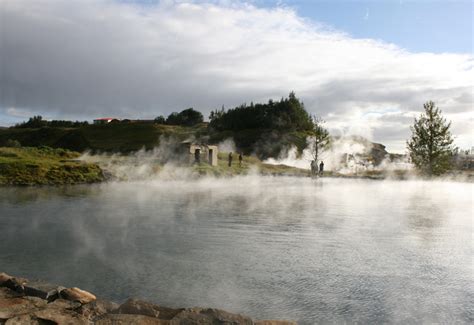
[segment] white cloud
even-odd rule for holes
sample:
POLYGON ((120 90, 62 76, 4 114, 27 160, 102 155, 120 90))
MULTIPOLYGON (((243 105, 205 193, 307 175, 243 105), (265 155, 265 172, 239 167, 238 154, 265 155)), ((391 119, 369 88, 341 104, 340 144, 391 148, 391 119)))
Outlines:
POLYGON ((411 53, 393 45, 369 39, 357 39, 302 18, 289 8, 260 9, 248 4, 229 1, 212 4, 166 1, 154 6, 140 6, 108 0, 0 0, 2 30, 0 42, 1 90, 0 110, 10 107, 56 116, 96 117, 104 115, 153 117, 192 106, 205 112, 221 106, 229 107, 245 102, 267 101, 269 97, 279 98, 294 89, 309 110, 325 118, 332 129, 347 129, 374 136, 375 142, 388 142, 390 149, 403 150, 405 139, 409 133, 407 115, 416 116, 421 110, 424 101, 435 100, 451 120, 459 144, 465 147, 472 145, 472 125, 473 55, 453 54, 411 53), (394 109, 398 115, 383 114, 371 115, 366 112, 394 109))

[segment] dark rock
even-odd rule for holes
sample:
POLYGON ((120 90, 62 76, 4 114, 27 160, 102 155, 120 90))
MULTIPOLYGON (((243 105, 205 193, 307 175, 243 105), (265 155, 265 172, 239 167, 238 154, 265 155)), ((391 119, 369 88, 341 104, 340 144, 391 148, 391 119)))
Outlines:
POLYGON ((64 289, 59 292, 59 297, 63 299, 80 302, 82 304, 86 304, 95 300, 96 300, 96 296, 84 290, 82 290, 76 287, 65 289, 64 289))
POLYGON ((118 304, 99 299, 91 302, 83 305, 77 310, 80 314, 84 316, 90 320, 94 320, 100 317, 117 309, 119 306, 118 304))
POLYGON ((1 274, 0 272, 0 287, 6 287, 12 290, 21 293, 25 292, 24 291, 24 284, 26 284, 27 280, 22 278, 16 278, 2 272, 1 274))
POLYGON ((237 314, 233 314, 222 310, 217 309, 205 308, 190 308, 184 310, 175 316, 171 321, 172 324, 186 325, 203 324, 225 324, 229 325, 233 324, 237 325, 244 324, 253 325, 253 322, 251 318, 241 315, 237 314))
POLYGON ((119 314, 133 314, 154 317, 158 318, 160 313, 158 307, 148 302, 131 298, 124 303, 116 310, 112 313, 119 314))
POLYGON ((53 301, 59 297, 59 289, 58 291, 59 286, 40 281, 30 281, 24 285, 24 294, 28 296, 32 296, 47 300, 49 302, 53 301))
POLYGON ((132 314, 134 315, 126 314, 108 314, 93 323, 96 325, 169 325, 174 323, 167 320, 158 319, 158 318, 141 315, 132 314))

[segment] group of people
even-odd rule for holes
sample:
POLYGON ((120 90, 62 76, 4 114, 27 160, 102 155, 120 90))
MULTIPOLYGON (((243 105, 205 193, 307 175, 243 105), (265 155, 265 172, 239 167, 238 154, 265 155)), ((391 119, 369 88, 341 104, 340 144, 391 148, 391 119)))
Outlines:
MULTIPOLYGON (((232 166, 232 162, 233 158, 232 152, 230 152, 228 156, 228 166, 230 167, 232 166)), ((239 162, 239 167, 242 167, 243 157, 242 153, 239 153, 239 158, 238 156, 239 162)))
POLYGON ((319 173, 318 171, 318 167, 317 162, 316 160, 312 160, 311 163, 311 174, 313 175, 317 175, 322 176, 324 172, 324 162, 322 161, 320 162, 319 167, 319 173))

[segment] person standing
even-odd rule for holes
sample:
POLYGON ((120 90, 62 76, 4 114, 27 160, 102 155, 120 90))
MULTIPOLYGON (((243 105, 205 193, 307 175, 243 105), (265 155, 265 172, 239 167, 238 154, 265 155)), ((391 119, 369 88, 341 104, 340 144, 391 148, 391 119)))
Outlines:
POLYGON ((230 152, 228 156, 228 166, 231 167, 232 163, 233 156, 232 158, 232 152, 230 152))
POLYGON ((316 160, 312 160, 311 163, 310 167, 311 169, 311 175, 314 176, 317 174, 317 164, 316 160))
POLYGON ((243 156, 241 151, 240 153, 239 156, 239 167, 242 167, 243 156))
POLYGON ((322 176, 324 171, 324 163, 325 162, 321 161, 319 167, 319 175, 322 176))

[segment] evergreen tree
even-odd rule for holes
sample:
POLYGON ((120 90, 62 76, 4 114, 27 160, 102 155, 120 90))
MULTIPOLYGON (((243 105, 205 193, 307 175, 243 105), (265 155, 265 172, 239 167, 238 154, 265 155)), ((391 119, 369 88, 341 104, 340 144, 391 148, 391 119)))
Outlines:
POLYGON ((427 175, 440 175, 450 169, 454 152, 453 139, 450 130, 451 122, 447 123, 445 118, 442 117, 440 109, 436 107, 434 102, 430 101, 424 104, 424 111, 417 120, 415 117, 414 125, 410 128, 412 132, 412 137, 407 143, 410 158, 415 166, 422 172, 427 175))

